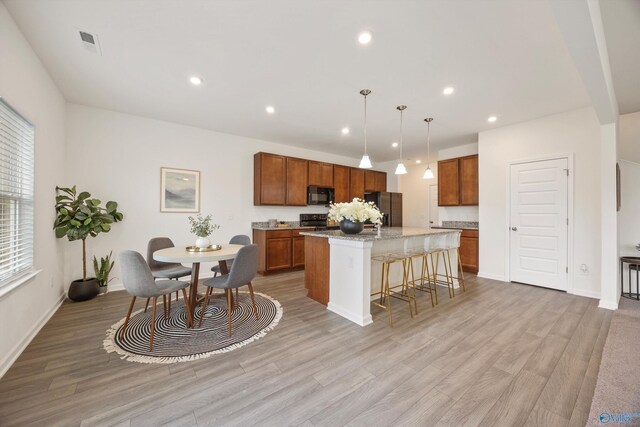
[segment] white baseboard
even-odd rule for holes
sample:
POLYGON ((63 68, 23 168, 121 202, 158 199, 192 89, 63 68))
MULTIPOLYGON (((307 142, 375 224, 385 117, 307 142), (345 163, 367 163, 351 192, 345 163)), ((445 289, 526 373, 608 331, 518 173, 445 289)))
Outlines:
POLYGON ((582 296, 595 299, 600 299, 600 292, 593 291, 580 289, 575 289, 575 288, 570 292, 568 292, 568 293, 580 296, 582 296))
POLYGON ((1 379, 41 329, 55 313, 64 301, 66 298, 66 294, 62 294, 57 302, 47 311, 41 316, 28 333, 0 363, 0 377, 1 379))
POLYGON ((601 299, 599 303, 599 308, 602 308, 612 310, 617 310, 618 308, 618 302, 616 301, 606 301, 601 299))
POLYGON ((477 277, 495 280, 504 282, 508 282, 503 275, 497 275, 489 273, 479 272, 478 271, 477 276, 477 277))
POLYGON ((372 316, 370 315, 364 317, 356 314, 348 310, 338 306, 329 302, 327 308, 329 310, 357 324, 360 326, 364 326, 368 325, 372 323, 372 316))

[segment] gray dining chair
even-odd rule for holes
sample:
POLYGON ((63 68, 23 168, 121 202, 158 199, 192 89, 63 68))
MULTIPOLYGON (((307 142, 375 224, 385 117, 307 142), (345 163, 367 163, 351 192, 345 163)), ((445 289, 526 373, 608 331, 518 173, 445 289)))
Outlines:
MULTIPOLYGON (((152 273, 155 278, 170 279, 174 279, 178 280, 179 278, 191 275, 192 271, 190 267, 186 267, 179 263, 170 263, 158 261, 153 258, 153 253, 159 250, 169 248, 176 247, 169 237, 157 237, 152 239, 148 242, 147 249, 147 262, 152 273)), ((169 296, 168 312, 170 313, 171 297, 169 296)), ((166 300, 166 296, 162 296, 165 301, 165 315, 167 311, 166 300)), ((146 300, 145 311, 146 313, 149 303, 149 299, 146 300)), ((176 291, 176 301, 178 301, 178 294, 176 291)))
POLYGON ((185 289, 191 284, 188 282, 166 279, 156 280, 153 276, 151 270, 140 253, 129 250, 125 250, 119 254, 122 281, 125 289, 132 297, 129 309, 123 326, 120 332, 120 339, 124 341, 125 337, 125 332, 137 297, 148 298, 152 299, 152 310, 150 336, 150 351, 153 351, 153 341, 155 326, 157 297, 162 296, 171 295, 172 292, 182 291, 188 316, 187 319, 192 318, 188 298, 185 289))
POLYGON ((232 289, 236 289, 242 286, 248 286, 255 316, 259 320, 259 315, 256 307, 252 284, 251 282, 257 273, 258 251, 258 247, 254 244, 250 244, 245 246, 238 251, 228 275, 224 275, 208 279, 203 282, 207 289, 203 303, 199 322, 199 326, 201 326, 208 301, 213 289, 224 289, 227 299, 229 336, 232 336, 232 313, 234 304, 232 301, 232 289))
MULTIPOLYGON (((229 244, 236 244, 245 246, 251 244, 251 238, 246 235, 235 235, 230 239, 229 244)), ((215 272, 214 277, 218 275, 222 274, 219 264, 212 267, 211 271, 215 272)), ((233 260, 226 260, 228 270, 230 270, 233 262, 233 260)))

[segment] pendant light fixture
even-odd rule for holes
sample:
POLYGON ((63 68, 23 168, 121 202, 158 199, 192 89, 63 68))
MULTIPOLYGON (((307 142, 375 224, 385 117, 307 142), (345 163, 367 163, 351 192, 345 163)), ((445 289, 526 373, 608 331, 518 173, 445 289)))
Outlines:
POLYGON ((428 125, 427 132, 427 167, 424 173, 423 178, 424 179, 433 179, 434 177, 433 171, 430 168, 430 124, 433 120, 433 118, 425 118, 424 121, 427 122, 427 127, 428 125))
POLYGON ((367 97, 372 91, 368 89, 364 89, 359 92, 364 98, 364 154, 359 164, 359 168, 367 169, 372 168, 372 164, 369 158, 367 151, 367 97))
POLYGON ((407 170, 404 164, 402 159, 403 139, 403 111, 408 107, 405 105, 401 105, 396 107, 400 112, 400 148, 399 152, 400 156, 399 158, 399 162, 395 171, 395 174, 398 175, 406 174, 407 170))

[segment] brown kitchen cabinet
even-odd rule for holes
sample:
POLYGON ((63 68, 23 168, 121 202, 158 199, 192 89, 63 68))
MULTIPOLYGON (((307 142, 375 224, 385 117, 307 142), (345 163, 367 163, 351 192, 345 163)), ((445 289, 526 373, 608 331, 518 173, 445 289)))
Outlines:
POLYGON ((292 267, 300 267, 305 265, 305 236, 297 236, 292 238, 292 267))
POLYGON ((320 162, 314 161, 308 161, 308 181, 310 186, 326 187, 333 188, 334 186, 333 174, 334 172, 334 165, 329 163, 320 162))
POLYGON ((307 206, 307 182, 308 160, 286 157, 286 205, 293 206, 307 206))
POLYGON ((476 155, 459 158, 460 176, 460 205, 478 205, 478 197, 479 193, 478 188, 478 156, 476 155))
POLYGON ((284 205, 286 201, 286 157, 278 155, 266 153, 256 153, 254 156, 254 205, 284 205))
POLYGON ((346 166, 334 165, 333 171, 334 175, 334 189, 335 191, 334 196, 334 203, 349 202, 350 200, 350 168, 346 166))
POLYGON ((477 273, 479 268, 479 235, 478 230, 463 230, 462 232, 459 251, 460 251, 460 258, 463 271, 468 272, 477 273))
POLYGON ((386 192, 386 173, 377 171, 369 170, 364 170, 364 192, 386 192))
POLYGON ((365 175, 363 169, 354 168, 350 168, 350 200, 356 197, 364 200, 365 186, 365 175))
POLYGON ((386 184, 387 176, 386 172, 367 170, 334 164, 267 153, 259 152, 254 155, 254 205, 307 206, 307 186, 313 186, 334 188, 335 193, 333 202, 349 202, 355 197, 363 199, 365 192, 386 191, 386 184))
POLYGON ((438 206, 456 206, 460 204, 459 189, 459 162, 457 158, 440 161, 438 163, 438 206))
POLYGON ((286 271, 299 268, 304 266, 304 236, 300 236, 301 229, 271 230, 261 230, 253 229, 253 241, 258 247, 258 272, 261 274, 267 274, 286 271))
POLYGON ((478 155, 443 160, 438 162, 438 206, 478 205, 478 155))

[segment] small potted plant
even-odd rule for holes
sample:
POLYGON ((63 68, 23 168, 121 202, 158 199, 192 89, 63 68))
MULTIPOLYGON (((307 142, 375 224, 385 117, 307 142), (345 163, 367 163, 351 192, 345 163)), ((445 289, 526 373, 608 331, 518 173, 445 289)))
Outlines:
POLYGON ((86 255, 86 238, 111 231, 111 224, 118 222, 123 219, 123 214, 117 210, 119 204, 109 200, 103 208, 99 199, 91 198, 91 194, 87 192, 78 193, 75 186, 69 188, 56 187, 57 194, 55 207, 56 215, 53 227, 57 238, 65 237, 70 241, 82 240, 82 257, 83 275, 82 279, 74 280, 69 287, 68 296, 72 301, 83 301, 95 297, 99 292, 99 287, 96 278, 87 278, 86 255))
POLYGON ((374 224, 381 224, 382 215, 373 202, 366 202, 358 198, 354 198, 352 202, 338 203, 331 203, 328 218, 334 221, 339 222, 341 231, 346 234, 359 234, 364 228, 364 222, 369 221, 374 224))
POLYGON ((94 255, 93 262, 94 270, 101 294, 106 293, 108 284, 114 278, 109 278, 110 273, 114 265, 114 261, 111 260, 112 254, 111 250, 107 256, 101 257, 99 261, 94 255))
POLYGON ((219 225, 212 223, 212 215, 208 215, 203 218, 199 213, 196 217, 190 216, 188 218, 191 228, 191 233, 197 236, 195 246, 201 249, 208 248, 211 244, 209 237, 216 229, 219 229, 219 225))

